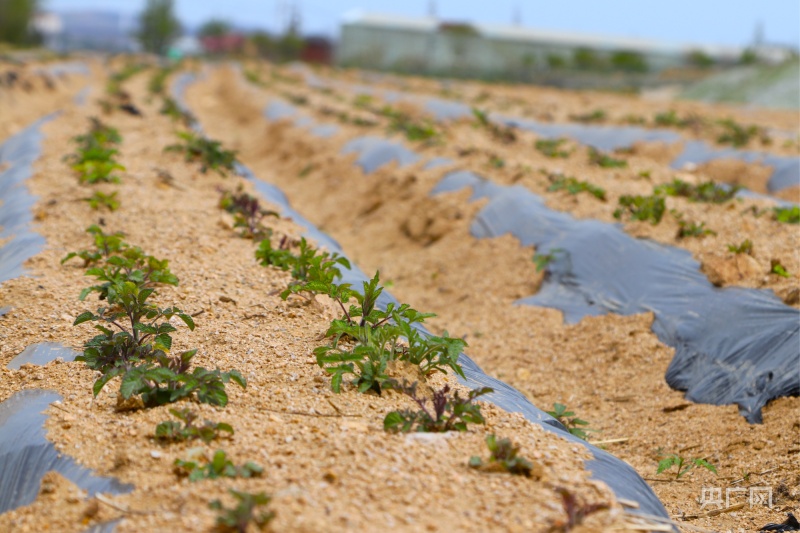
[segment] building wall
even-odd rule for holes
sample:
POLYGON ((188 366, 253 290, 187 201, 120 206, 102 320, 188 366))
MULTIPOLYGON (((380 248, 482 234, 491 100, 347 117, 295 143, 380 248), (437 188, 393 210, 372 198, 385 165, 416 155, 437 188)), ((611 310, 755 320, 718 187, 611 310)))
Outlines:
MULTIPOLYGON (((548 56, 557 56, 562 58, 568 66, 572 65, 575 53, 579 46, 558 42, 523 40, 477 35, 468 35, 434 30, 382 27, 357 23, 347 23, 342 26, 341 40, 337 52, 337 63, 346 66, 358 66, 377 69, 434 74, 467 74, 490 77, 503 77, 520 78, 526 75, 549 70, 548 56)), ((630 50, 641 53, 652 72, 683 65, 685 61, 684 55, 680 52, 651 50, 644 51, 630 50)), ((616 48, 593 48, 596 56, 608 62, 616 48)))

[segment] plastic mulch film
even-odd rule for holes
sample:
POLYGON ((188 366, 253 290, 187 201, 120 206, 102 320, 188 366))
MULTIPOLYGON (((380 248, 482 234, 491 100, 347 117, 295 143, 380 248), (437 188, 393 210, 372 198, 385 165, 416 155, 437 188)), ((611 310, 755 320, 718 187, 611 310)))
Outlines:
POLYGON ((476 238, 490 238, 512 233, 523 246, 536 246, 538 253, 553 255, 545 280, 538 294, 524 299, 518 303, 560 309, 567 323, 576 323, 586 316, 614 313, 626 315, 653 311, 655 318, 652 329, 661 341, 677 350, 666 374, 666 381, 672 388, 685 391, 687 400, 718 405, 737 404, 742 415, 751 423, 761 422, 761 408, 771 399, 800 393, 800 311, 784 304, 771 290, 714 287, 700 271, 698 263, 684 250, 629 236, 616 225, 590 220, 577 220, 568 214, 548 209, 541 198, 522 187, 496 185, 471 172, 458 171, 447 174, 431 194, 473 187, 473 200, 485 198, 489 200, 473 221, 471 231, 476 238))
POLYGON ((0 247, 0 283, 24 274, 23 264, 26 260, 40 252, 45 244, 44 238, 29 229, 33 216, 30 209, 35 204, 36 198, 29 193, 23 182, 31 176, 33 171, 32 165, 40 155, 42 136, 40 129, 43 124, 53 119, 55 115, 50 115, 41 119, 4 142, 0 147, 0 186, 0 240, 10 239, 0 247))
MULTIPOLYGON (((488 401, 510 412, 519 412, 528 420, 576 444, 586 447, 594 457, 584 464, 594 478, 606 483, 619 498, 638 502, 639 508, 631 512, 668 519, 668 515, 660 501, 652 490, 630 465, 608 453, 572 435, 555 419, 535 406, 520 392, 501 381, 487 375, 463 352, 458 359, 467 378, 461 382, 472 388, 488 386, 495 391, 486 397, 488 401)), ((265 200, 278 206, 282 215, 290 218, 297 224, 306 228, 305 235, 330 251, 345 255, 337 242, 322 232, 291 207, 284 193, 274 185, 261 181, 245 166, 238 164, 237 171, 255 185, 257 191, 265 200)), ((355 289, 369 279, 355 264, 351 270, 342 269, 342 283, 351 283, 355 289)), ((189 112, 183 100, 183 93, 192 79, 182 76, 174 86, 173 94, 180 107, 189 112)), ((398 302, 385 290, 379 298, 377 305, 382 309, 390 302, 398 302)), ((363 143, 368 148, 374 145, 363 143)))
POLYGON ((13 370, 19 370, 23 364, 32 364, 42 366, 61 357, 62 361, 73 361, 78 354, 73 350, 58 343, 48 342, 33 344, 27 347, 7 364, 6 368, 13 370))
POLYGON ((59 452, 47 438, 44 423, 47 417, 43 412, 52 402, 62 399, 56 392, 39 389, 28 389, 15 394, 0 404, 0 513, 33 503, 38 493, 42 477, 49 471, 56 471, 92 495, 99 492, 115 494, 127 493, 133 489, 133 485, 123 484, 113 478, 93 476, 92 471, 79 465, 71 458, 59 452))

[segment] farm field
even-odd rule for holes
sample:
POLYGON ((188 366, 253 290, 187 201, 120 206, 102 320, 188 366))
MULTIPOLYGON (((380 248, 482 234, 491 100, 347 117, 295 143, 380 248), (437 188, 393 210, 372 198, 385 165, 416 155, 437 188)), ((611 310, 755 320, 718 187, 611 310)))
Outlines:
MULTIPOLYGON (((0 148, 0 189, 27 188, 28 228, 44 240, 20 261, 25 275, 0 261, 0 309, 0 423, 16 418, 2 407, 25 403, 29 389, 49 390, 43 437, 84 471, 57 465, 18 498, 0 494, 0 530, 210 531, 222 516, 281 531, 361 530, 570 531, 752 531, 797 512, 800 499, 800 309, 797 158, 800 130, 797 113, 639 98, 635 96, 378 75, 357 71, 250 63, 188 63, 169 69, 118 59, 57 77, 54 86, 0 87, 0 142, 9 145, 35 121, 57 110, 39 129, 43 140, 25 183, 18 178, 22 164, 0 148), (390 423, 431 404, 435 390, 448 399, 445 410, 467 408, 461 427, 442 433, 394 431, 390 423), (189 409, 199 419, 226 424, 212 438, 177 442, 155 434, 158 423, 179 421, 171 409, 189 409), (110 328, 103 336, 126 330, 138 347, 121 361, 92 356, 93 323, 110 328), (57 343, 87 360, 13 365, 19 354, 40 343, 57 343), (690 142, 730 153, 757 152, 771 157, 676 162, 690 142), (616 127, 663 133, 613 150, 594 148, 587 135, 622 137, 616 127), (508 438, 528 462, 505 461, 515 475, 489 459, 489 436, 508 438), (358 290, 377 273, 383 292, 372 315, 333 278, 358 290), (416 337, 413 314, 383 316, 390 295, 422 313, 431 337, 416 337), (248 510, 231 511, 238 501, 228 489, 272 498, 248 510), (306 236, 327 267, 301 268, 306 236), (575 137, 545 128, 566 124, 588 127, 575 137), (210 478, 220 449, 232 463, 210 478), (414 363, 410 334, 429 355, 414 363), (496 392, 458 403, 485 385, 496 392), (771 507, 749 499, 769 490, 771 507), (134 327, 129 306, 146 309, 134 327)), ((0 246, 12 248, 14 234, 0 234, 0 246)), ((0 438, 4 454, 16 446, 0 438)))

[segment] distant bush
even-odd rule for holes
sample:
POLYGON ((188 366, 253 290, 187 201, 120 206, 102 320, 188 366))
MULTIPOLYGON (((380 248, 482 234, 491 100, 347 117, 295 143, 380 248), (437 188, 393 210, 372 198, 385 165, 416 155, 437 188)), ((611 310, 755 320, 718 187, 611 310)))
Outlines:
POLYGON ((623 50, 612 53, 611 64, 615 69, 630 72, 647 72, 649 68, 643 55, 638 52, 623 50))

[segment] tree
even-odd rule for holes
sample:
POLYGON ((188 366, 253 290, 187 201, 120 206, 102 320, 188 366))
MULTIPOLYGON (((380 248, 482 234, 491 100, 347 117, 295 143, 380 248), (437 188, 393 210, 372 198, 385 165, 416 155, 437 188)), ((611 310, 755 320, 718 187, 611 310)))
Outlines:
POLYGON ((170 43, 181 31, 180 23, 174 14, 174 0, 147 0, 146 6, 139 19, 140 25, 138 37, 146 51, 161 54, 165 53, 170 43))
POLYGON ((37 40, 36 34, 32 31, 31 22, 33 18, 40 6, 40 0, 0 0, 0 41, 21 45, 34 44, 37 40))
POLYGON ((220 37, 229 34, 232 30, 231 25, 226 21, 219 19, 211 19, 203 24, 200 28, 198 33, 200 37, 220 37))

